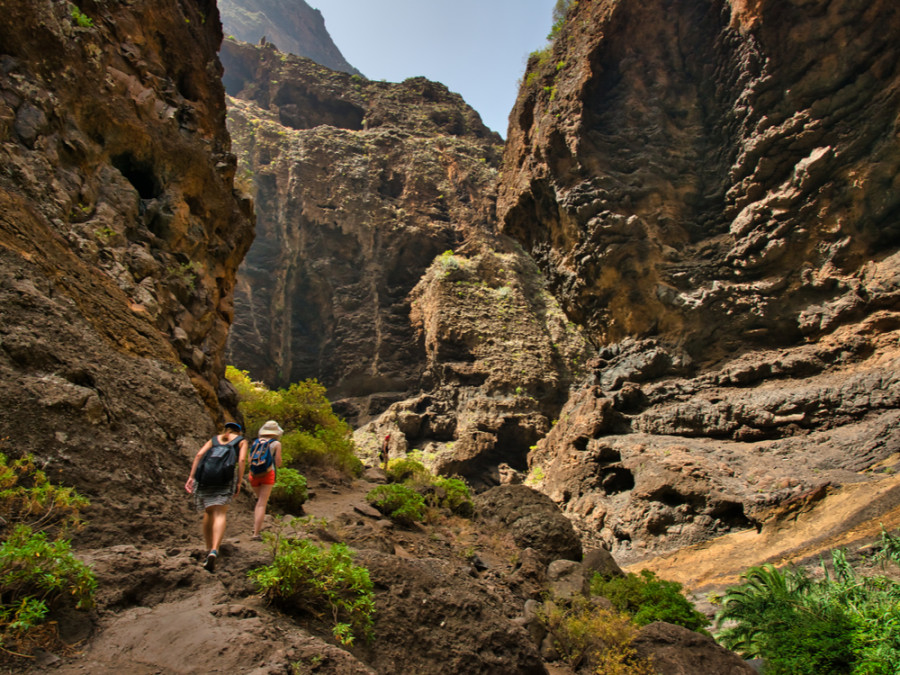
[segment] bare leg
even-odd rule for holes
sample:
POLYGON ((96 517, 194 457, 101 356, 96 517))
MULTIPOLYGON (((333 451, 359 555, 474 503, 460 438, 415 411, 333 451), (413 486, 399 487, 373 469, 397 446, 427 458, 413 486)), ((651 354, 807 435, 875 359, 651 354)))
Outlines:
POLYGON ((260 485, 252 487, 257 497, 254 513, 254 521, 253 536, 257 536, 261 531, 267 507, 267 503, 273 487, 273 485, 260 485))
POLYGON ((207 508, 204 515, 205 537, 206 535, 207 520, 209 523, 208 527, 209 535, 207 542, 209 549, 218 551, 225 533, 227 511, 228 505, 216 505, 207 508))
POLYGON ((208 508, 203 512, 202 527, 202 532, 207 552, 213 548, 212 544, 213 538, 212 518, 210 512, 210 508, 208 508))

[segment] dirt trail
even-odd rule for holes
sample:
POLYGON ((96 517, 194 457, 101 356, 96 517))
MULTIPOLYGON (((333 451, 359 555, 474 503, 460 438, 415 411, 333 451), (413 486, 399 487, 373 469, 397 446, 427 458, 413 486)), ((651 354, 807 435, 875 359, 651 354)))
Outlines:
MULTIPOLYGON (((199 566, 203 555, 199 513, 194 534, 180 545, 169 545, 157 548, 126 545, 93 551, 80 551, 78 555, 94 566, 99 582, 97 623, 92 635, 65 657, 40 651, 33 661, 19 664, 15 672, 52 673, 59 675, 152 675, 178 675, 237 672, 255 675, 290 671, 290 663, 304 659, 304 654, 327 655, 339 662, 345 654, 285 621, 265 606, 246 578, 246 569, 268 563, 272 558, 265 543, 251 540, 254 498, 252 491, 243 491, 229 509, 227 530, 216 572, 211 574, 199 566), (293 645, 287 652, 282 645, 293 645)), ((337 484, 312 479, 311 492, 315 495, 306 503, 304 515, 331 520, 353 509, 353 505, 364 501, 365 494, 375 484, 365 481, 337 484)), ((60 625, 60 633, 71 641, 87 631, 86 626, 60 625)), ((348 663, 345 672, 360 672, 358 664, 348 663)), ((274 524, 269 514, 266 526, 274 524)))

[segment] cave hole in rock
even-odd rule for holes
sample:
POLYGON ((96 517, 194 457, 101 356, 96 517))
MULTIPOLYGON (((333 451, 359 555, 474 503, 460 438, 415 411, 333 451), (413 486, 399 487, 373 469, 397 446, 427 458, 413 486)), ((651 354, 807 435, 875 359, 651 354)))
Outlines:
POLYGON ((83 368, 72 368, 61 373, 62 377, 73 384, 83 387, 91 388, 95 388, 96 383, 92 374, 83 368))
POLYGON ((753 527, 753 523, 745 514, 743 505, 739 502, 725 501, 713 504, 708 512, 709 516, 732 528, 748 529, 753 527))
POLYGON ((697 510, 697 506, 702 506, 705 502, 704 497, 697 495, 684 495, 671 485, 664 485, 649 494, 646 498, 651 501, 656 501, 670 507, 677 507, 683 505, 688 505, 697 510))
POLYGON ((134 157, 131 153, 123 153, 113 157, 111 161, 113 165, 131 184, 135 188, 142 199, 147 200, 157 198, 162 192, 162 184, 155 174, 151 163, 134 157))
POLYGON ((606 494, 610 495, 632 490, 635 485, 635 480, 631 471, 623 467, 615 467, 604 470, 601 480, 601 485, 606 494))

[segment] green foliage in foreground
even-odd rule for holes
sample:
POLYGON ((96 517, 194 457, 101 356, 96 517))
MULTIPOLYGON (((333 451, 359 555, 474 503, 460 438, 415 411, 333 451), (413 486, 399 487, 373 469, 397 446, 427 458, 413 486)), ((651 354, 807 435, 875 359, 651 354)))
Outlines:
POLYGON ((579 672, 602 673, 606 675, 656 675, 650 660, 639 658, 632 644, 639 628, 627 614, 608 609, 580 595, 567 598, 550 598, 542 604, 536 615, 551 637, 554 645, 564 661, 579 672))
POLYGON ((288 389, 270 390, 261 383, 252 381, 248 373, 228 365, 226 369, 226 377, 236 389, 240 399, 239 408, 245 419, 248 437, 253 437, 261 426, 269 419, 275 419, 285 431, 281 439, 283 463, 288 466, 295 465, 302 467, 333 467, 348 475, 359 476, 364 466, 356 455, 352 435, 352 430, 346 422, 335 415, 325 394, 325 388, 314 379, 290 385, 288 389))
POLYGON ((49 611, 72 602, 78 610, 92 607, 96 583, 91 569, 73 556, 69 542, 64 536, 70 528, 82 526, 79 513, 89 502, 72 489, 51 485, 44 472, 36 468, 32 458, 27 457, 11 462, 0 452, 0 529, 2 536, 0 547, 0 646, 5 649, 35 641, 31 636, 47 621, 49 611))
POLYGON ((276 475, 276 481, 271 494, 271 501, 289 512, 298 512, 302 510, 302 506, 308 498, 307 481, 305 477, 297 471, 286 466, 277 470, 276 475))
POLYGON ((662 621, 682 626, 688 629, 709 634, 703 628, 710 623, 705 615, 695 609, 693 605, 682 594, 682 584, 657 578, 654 573, 648 570, 643 570, 638 574, 630 573, 624 577, 604 577, 597 573, 590 582, 591 594, 606 597, 618 611, 630 614, 640 627, 656 621, 662 621))
MULTIPOLYGON (((846 674, 853 675, 894 675, 900 672, 900 585, 884 576, 864 577, 851 567, 843 550, 832 551, 833 575, 823 566, 824 578, 814 580, 803 570, 780 571, 769 565, 751 568, 742 577, 743 583, 725 592, 722 609, 716 617, 717 626, 732 622, 717 634, 721 643, 748 658, 764 658, 766 675, 846 674)), ((900 564, 900 543, 897 538, 883 531, 881 550, 878 557, 883 564, 900 564)))
POLYGON ((353 564, 353 554, 345 544, 337 543, 325 550, 306 540, 274 539, 273 543, 275 556, 271 565, 251 570, 248 574, 266 598, 286 611, 299 611, 319 617, 324 607, 331 611, 334 637, 344 644, 352 644, 357 636, 369 641, 373 638, 374 592, 367 568, 353 564))

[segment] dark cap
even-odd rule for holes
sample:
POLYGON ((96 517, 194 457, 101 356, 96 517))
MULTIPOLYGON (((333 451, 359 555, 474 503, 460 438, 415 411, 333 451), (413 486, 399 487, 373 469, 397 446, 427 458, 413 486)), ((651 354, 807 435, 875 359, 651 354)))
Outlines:
POLYGON ((239 423, 233 422, 228 422, 223 426, 226 428, 233 428, 237 430, 238 431, 242 431, 242 427, 239 423))

